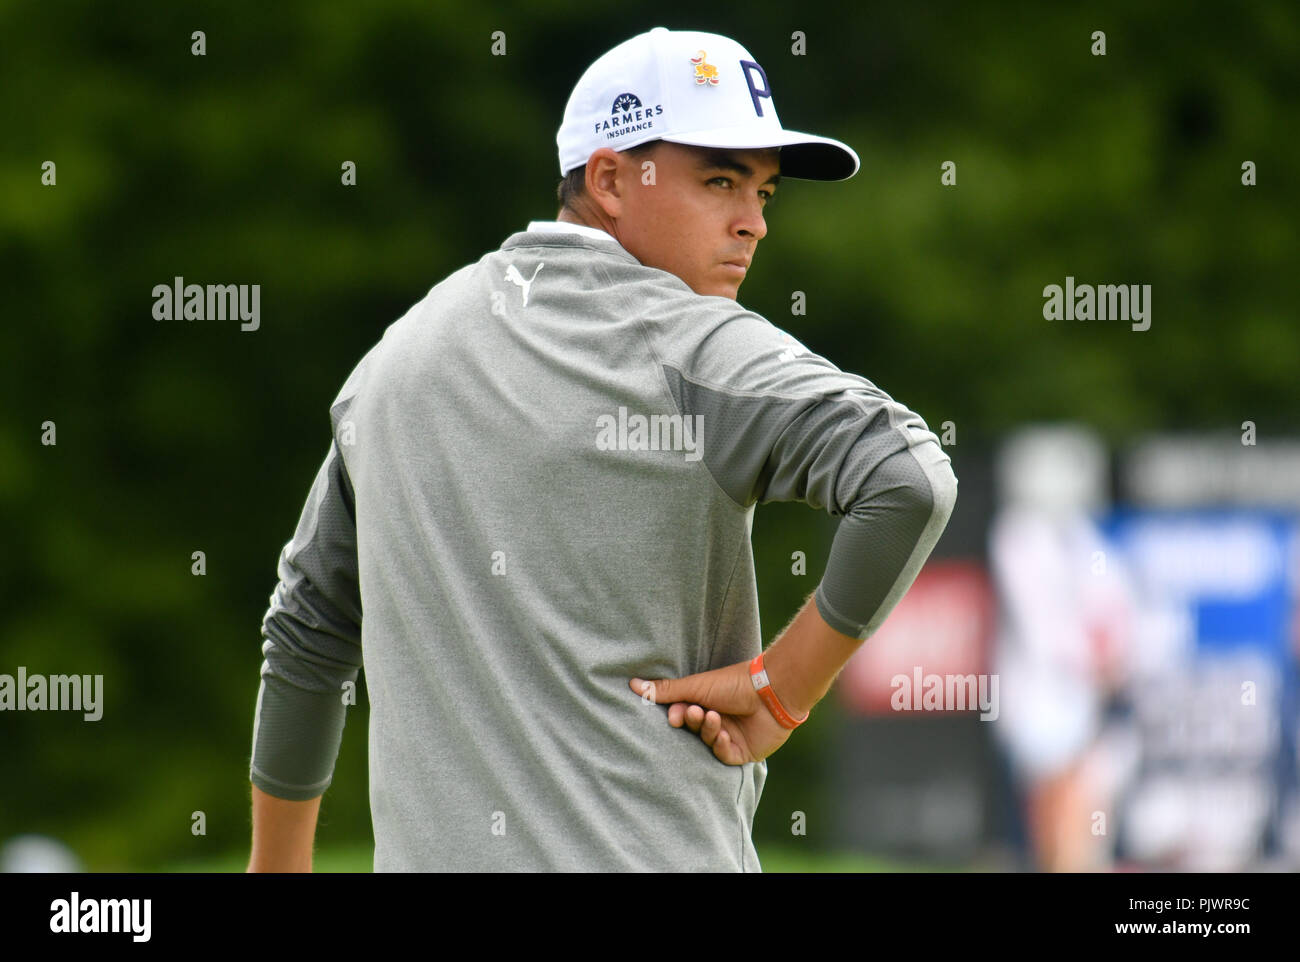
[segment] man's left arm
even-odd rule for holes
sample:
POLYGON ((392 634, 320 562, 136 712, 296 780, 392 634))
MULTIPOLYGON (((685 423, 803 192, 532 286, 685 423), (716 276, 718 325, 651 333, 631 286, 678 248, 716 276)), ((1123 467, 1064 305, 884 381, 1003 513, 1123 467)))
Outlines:
POLYGON ((251 783, 267 795, 294 802, 318 798, 330 784, 346 716, 344 684, 356 681, 362 662, 360 597, 353 493, 338 443, 333 442, 313 484, 292 539, 283 548, 278 565, 279 578, 262 625, 264 659, 256 707, 250 773, 251 783))

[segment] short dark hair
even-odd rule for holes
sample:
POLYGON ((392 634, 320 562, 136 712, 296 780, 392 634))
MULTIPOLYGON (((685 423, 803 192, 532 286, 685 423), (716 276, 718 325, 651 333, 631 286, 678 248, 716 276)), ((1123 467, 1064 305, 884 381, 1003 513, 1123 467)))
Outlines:
MULTIPOLYGON (((572 210, 572 204, 575 199, 585 194, 585 163, 569 171, 559 183, 556 191, 557 199, 562 209, 566 208, 572 210)), ((639 157, 651 152, 662 142, 657 139, 627 149, 620 152, 630 156, 639 157)))

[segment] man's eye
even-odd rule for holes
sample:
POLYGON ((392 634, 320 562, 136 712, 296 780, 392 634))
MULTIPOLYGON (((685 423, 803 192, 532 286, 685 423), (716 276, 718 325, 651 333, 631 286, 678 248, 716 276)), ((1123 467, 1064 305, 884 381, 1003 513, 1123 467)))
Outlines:
MULTIPOLYGON (((774 192, 766 190, 760 190, 759 193, 765 203, 769 202, 774 199, 774 192)), ((721 182, 729 186, 731 185, 731 179, 724 176, 718 176, 709 180, 708 183, 721 182)))

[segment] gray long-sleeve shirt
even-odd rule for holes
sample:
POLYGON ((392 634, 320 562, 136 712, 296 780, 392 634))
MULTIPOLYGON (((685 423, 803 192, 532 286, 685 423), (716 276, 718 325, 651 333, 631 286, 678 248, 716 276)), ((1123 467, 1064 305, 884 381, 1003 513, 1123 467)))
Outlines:
POLYGON ((952 512, 957 490, 949 459, 921 419, 861 377, 842 371, 733 299, 698 295, 674 274, 642 265, 607 233, 535 224, 445 279, 389 328, 355 368, 330 408, 333 437, 293 536, 280 555, 277 584, 262 626, 264 659, 254 725, 251 780, 271 796, 301 800, 321 795, 331 780, 347 709, 343 691, 364 664, 370 704, 369 759, 376 870, 540 870, 759 871, 751 824, 767 774, 766 762, 725 766, 694 733, 667 725, 666 707, 644 702, 627 679, 679 677, 752 659, 762 648, 750 532, 756 503, 797 500, 842 517, 815 601, 833 628, 868 638, 911 585, 952 512))

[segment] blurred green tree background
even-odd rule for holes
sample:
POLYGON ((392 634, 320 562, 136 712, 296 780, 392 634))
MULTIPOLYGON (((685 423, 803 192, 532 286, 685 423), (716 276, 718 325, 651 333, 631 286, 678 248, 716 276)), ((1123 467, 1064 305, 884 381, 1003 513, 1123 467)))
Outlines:
MULTIPOLYGON (((144 870, 247 850, 249 825, 247 767, 260 658, 259 624, 275 581, 275 565, 329 442, 328 405, 354 364, 400 314, 445 276, 556 209, 556 132, 570 89, 589 62, 614 44, 656 25, 728 33, 764 64, 784 126, 840 138, 860 152, 862 170, 848 183, 785 182, 767 212, 768 232, 739 299, 845 369, 865 375, 936 425, 954 421, 964 450, 1032 420, 1066 418, 1091 424, 1115 443, 1151 430, 1237 431, 1250 418, 1262 435, 1295 432, 1298 418, 1296 293, 1297 11, 1287 0, 1237 7, 1103 2, 1071 10, 1028 4, 809 5, 660 3, 647 15, 570 2, 172 5, 123 0, 110 8, 82 1, 0 6, 4 139, 0 154, 0 245, 11 347, 0 387, 0 671, 103 673, 104 718, 92 724, 71 713, 0 714, 0 838, 37 831, 66 840, 92 870, 144 870), (261 284, 261 329, 242 333, 237 322, 154 321, 152 288, 179 275, 204 283, 261 284), (1042 289, 1071 275, 1080 283, 1151 284, 1152 328, 1134 333, 1124 321, 1044 321, 1042 289), (191 552, 206 552, 207 575, 191 575, 191 552), (341 186, 341 164, 356 163, 357 186, 341 186), (940 185, 942 162, 956 163, 956 186, 940 185), (1242 185, 1242 162, 1255 162, 1259 185, 1242 185), (57 446, 40 443, 45 420, 57 423, 57 446), (43 162, 57 164, 57 186, 41 184, 43 162), (791 314, 792 291, 806 293, 807 314, 791 314), (190 834, 194 811, 206 813, 207 835, 190 834), (1106 56, 1091 54, 1095 30, 1106 32, 1106 56), (496 30, 505 32, 506 56, 490 54, 496 30), (206 55, 190 52, 196 30, 205 31, 206 55)), ((816 584, 835 523, 799 505, 760 508, 754 531, 766 642, 816 584), (808 576, 790 576, 793 549, 808 551, 808 576)), ((836 709, 829 707, 773 758, 755 840, 789 839, 789 811, 817 813, 836 709)), ((369 840, 364 695, 350 721, 317 836, 323 846, 369 840)))

